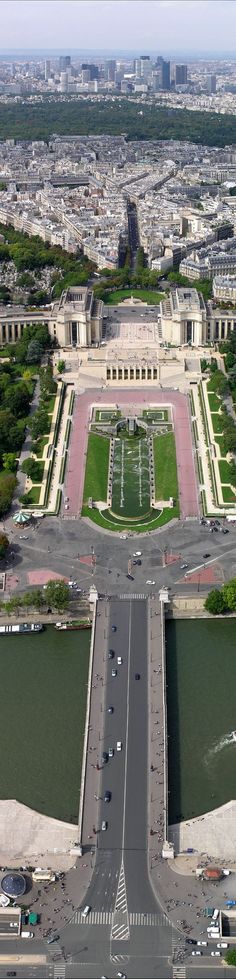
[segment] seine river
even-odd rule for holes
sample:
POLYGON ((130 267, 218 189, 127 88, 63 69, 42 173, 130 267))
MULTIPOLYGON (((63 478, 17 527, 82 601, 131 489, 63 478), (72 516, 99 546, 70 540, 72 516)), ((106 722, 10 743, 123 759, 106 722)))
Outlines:
POLYGON ((16 799, 41 812, 67 821, 76 822, 78 817, 80 777, 87 692, 87 684, 90 638, 90 630, 59 633, 50 625, 39 635, 0 637, 1 742, 0 759, 0 798, 16 799))
POLYGON ((169 824, 193 817, 223 804, 235 797, 236 775, 236 744, 232 739, 231 733, 236 727, 236 620, 196 620, 166 621, 167 658, 169 761, 169 824))

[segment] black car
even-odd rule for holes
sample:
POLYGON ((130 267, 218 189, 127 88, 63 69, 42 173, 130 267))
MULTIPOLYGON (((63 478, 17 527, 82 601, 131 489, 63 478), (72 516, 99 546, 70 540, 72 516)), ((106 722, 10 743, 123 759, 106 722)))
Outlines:
POLYGON ((109 803, 111 799, 111 792, 108 790, 107 789, 104 795, 104 802, 109 803))
POLYGON ((140 566, 142 565, 142 561, 139 559, 137 559, 136 563, 139 567, 140 566))
POLYGON ((128 573, 126 576, 128 579, 134 581, 134 577, 130 574, 128 573))
POLYGON ((102 761, 103 763, 107 763, 108 761, 108 753, 104 751, 102 754, 102 761))
POLYGON ((113 714, 114 710, 113 706, 109 706, 107 709, 107 711, 109 714, 113 714))
POLYGON ((108 657, 110 660, 113 659, 115 654, 114 655, 114 651, 113 649, 109 649, 108 656, 108 657))
POLYGON ((17 975, 16 971, 8 971, 6 974, 7 977, 15 977, 17 975))
POLYGON ((197 940, 192 939, 190 938, 186 938, 186 944, 195 945, 197 945, 197 940))
POLYGON ((140 675, 137 671, 137 673, 135 673, 135 680, 139 680, 140 679, 140 675))
POLYGON ((112 627, 112 631, 114 634, 117 630, 116 624, 115 626, 113 623, 112 627))
POLYGON ((229 533, 229 529, 227 528, 222 528, 222 532, 223 534, 227 534, 229 533))
POLYGON ((211 554, 210 556, 210 553, 207 553, 207 552, 203 554, 203 558, 205 559, 210 558, 211 554))

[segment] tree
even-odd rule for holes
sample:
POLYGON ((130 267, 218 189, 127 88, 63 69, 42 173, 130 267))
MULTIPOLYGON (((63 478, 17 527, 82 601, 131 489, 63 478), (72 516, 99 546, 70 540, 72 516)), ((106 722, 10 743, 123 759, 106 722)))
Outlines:
POLYGON ((5 453, 7 452, 3 453, 3 468, 8 472, 10 472, 15 473, 17 468, 17 462, 15 453, 11 452, 5 453))
POLYGON ((26 362, 29 363, 37 363, 41 360, 43 351, 43 348, 40 342, 36 339, 32 339, 29 344, 26 356, 26 362))
POLYGON ((236 949, 232 948, 233 949, 229 949, 225 954, 225 960, 227 964, 227 965, 236 966, 236 949))
POLYGON ((0 559, 4 558, 6 553, 9 546, 9 542, 8 538, 5 533, 0 532, 0 559))
POLYGON ((231 611, 236 611, 236 577, 225 584, 222 589, 223 595, 227 608, 231 611))
POLYGON ((47 585, 45 591, 45 598, 48 605, 53 607, 59 611, 62 611, 67 608, 69 600, 69 588, 67 584, 62 580, 50 580, 47 585))
POLYGON ((205 601, 205 607, 208 612, 213 615, 217 615, 221 614, 225 612, 227 607, 224 597, 221 591, 216 590, 218 589, 213 589, 208 595, 205 601))
POLYGON ((17 482, 16 478, 13 474, 9 473, 2 473, 0 479, 0 516, 5 514, 9 508, 12 500, 17 482))
POLYGON ((57 369, 59 373, 63 373, 65 370, 65 361, 61 359, 61 360, 58 361, 57 365, 57 369))
POLYGON ((24 461, 21 466, 21 470, 29 476, 34 483, 41 482, 42 476, 42 464, 37 461, 31 457, 27 457, 24 461))
MULTIPOLYGON (((47 411, 42 409, 38 409, 34 414, 30 422, 30 428, 33 439, 37 439, 40 436, 46 433, 50 430, 50 426, 49 417, 47 411)), ((1 411, 0 414, 1 417, 1 411)))

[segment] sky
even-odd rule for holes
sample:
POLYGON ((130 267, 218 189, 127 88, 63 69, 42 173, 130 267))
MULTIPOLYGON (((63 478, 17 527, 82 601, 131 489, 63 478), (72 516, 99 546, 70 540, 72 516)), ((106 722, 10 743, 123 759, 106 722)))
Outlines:
POLYGON ((58 49, 65 53, 73 50, 130 52, 135 51, 142 53, 195 52, 202 53, 233 52, 236 34, 236 0, 0 0, 0 51, 58 49))

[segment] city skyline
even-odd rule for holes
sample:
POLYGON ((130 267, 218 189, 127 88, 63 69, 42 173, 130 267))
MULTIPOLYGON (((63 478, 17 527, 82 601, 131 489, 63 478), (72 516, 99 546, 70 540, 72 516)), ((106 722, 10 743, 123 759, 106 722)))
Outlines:
POLYGON ((236 5, 234 0, 144 0, 136 0, 134 17, 134 0, 67 0, 66 5, 64 0, 33 0, 29 6, 28 0, 8 0, 7 4, 1 3, 1 53, 58 50, 88 51, 100 53, 119 51, 124 54, 140 52, 154 53, 160 52, 179 55, 183 54, 191 56, 198 54, 213 56, 222 54, 233 56, 232 47, 232 39, 236 26, 236 5), (75 38, 79 41, 75 47, 75 38))

